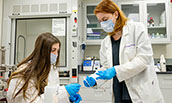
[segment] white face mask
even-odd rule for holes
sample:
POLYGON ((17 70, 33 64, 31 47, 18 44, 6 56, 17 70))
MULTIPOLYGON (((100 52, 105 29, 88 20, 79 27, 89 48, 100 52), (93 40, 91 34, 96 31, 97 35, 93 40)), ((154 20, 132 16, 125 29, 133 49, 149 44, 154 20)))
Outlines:
POLYGON ((110 33, 108 32, 113 32, 115 24, 113 22, 111 18, 110 20, 104 21, 103 21, 100 23, 102 28, 103 28, 104 31, 110 33))
POLYGON ((56 62, 56 60, 58 56, 52 53, 51 54, 51 58, 50 56, 51 62, 51 64, 55 64, 56 62))

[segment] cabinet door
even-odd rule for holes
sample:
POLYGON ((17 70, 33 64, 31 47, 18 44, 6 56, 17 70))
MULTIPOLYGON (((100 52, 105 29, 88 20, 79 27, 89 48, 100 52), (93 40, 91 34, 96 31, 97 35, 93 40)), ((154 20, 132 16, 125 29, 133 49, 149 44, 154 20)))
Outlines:
POLYGON ((85 31, 86 37, 85 35, 85 40, 87 44, 100 44, 100 41, 106 37, 106 34, 101 27, 99 22, 95 14, 94 13, 94 9, 96 8, 97 4, 85 4, 84 9, 85 7, 84 12, 85 10, 85 25, 84 23, 85 27, 85 31))
POLYGON ((160 42, 158 43, 164 42, 168 42, 169 36, 169 34, 167 30, 167 26, 168 26, 167 22, 167 18, 168 14, 165 13, 167 13, 166 10, 166 5, 167 7, 166 3, 162 3, 164 2, 160 3, 148 3, 146 4, 147 10, 147 25, 148 33, 150 37, 153 40, 151 41, 155 43, 158 42, 156 43, 160 42))
POLYGON ((124 13, 127 18, 128 16, 128 18, 138 22, 140 21, 140 14, 139 3, 131 4, 126 3, 128 4, 123 4, 119 5, 121 6, 121 9, 124 13))
POLYGON ((172 99, 171 97, 172 91, 172 74, 158 74, 157 76, 159 81, 159 85, 163 96, 165 101, 165 103, 171 103, 172 99))
POLYGON ((170 34, 169 27, 170 27, 169 23, 170 15, 169 17, 170 11, 170 3, 166 1, 138 1, 126 0, 118 3, 121 9, 128 18, 133 20, 136 21, 142 22, 145 26, 146 27, 146 31, 151 39, 151 42, 154 44, 159 44, 170 43, 170 34))
POLYGON ((87 6, 87 17, 86 15, 87 18, 86 23, 87 21, 86 25, 87 23, 87 40, 91 40, 102 39, 103 38, 101 34, 102 32, 102 30, 100 24, 97 19, 97 18, 94 13, 94 10, 96 6, 92 6, 94 5, 90 6, 87 6))
POLYGON ((66 18, 34 18, 30 19, 17 19, 16 22, 15 33, 16 37, 15 55, 15 64, 17 64, 21 62, 22 60, 30 55, 34 49, 34 44, 38 35, 45 31, 47 32, 51 32, 61 41, 62 47, 61 45, 60 59, 59 66, 63 67, 67 66, 66 61, 67 56, 66 55, 67 51, 66 50, 67 47, 66 46, 67 41, 66 40, 67 37, 66 32, 64 28, 66 28, 66 18), (60 24, 61 22, 61 26, 60 24))

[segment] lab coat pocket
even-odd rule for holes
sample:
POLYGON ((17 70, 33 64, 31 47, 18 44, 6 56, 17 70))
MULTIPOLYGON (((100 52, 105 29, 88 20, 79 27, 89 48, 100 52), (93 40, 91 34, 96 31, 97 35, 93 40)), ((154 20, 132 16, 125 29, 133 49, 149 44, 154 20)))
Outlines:
POLYGON ((152 101, 152 97, 154 94, 152 92, 153 88, 154 89, 151 81, 149 80, 145 82, 137 87, 138 90, 140 95, 141 100, 145 102, 143 103, 154 103, 150 101, 152 101))

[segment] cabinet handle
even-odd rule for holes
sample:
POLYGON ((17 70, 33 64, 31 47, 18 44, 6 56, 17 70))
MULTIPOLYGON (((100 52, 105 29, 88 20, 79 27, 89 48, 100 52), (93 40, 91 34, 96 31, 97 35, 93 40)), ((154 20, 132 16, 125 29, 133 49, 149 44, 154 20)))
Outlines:
POLYGON ((18 57, 19 53, 18 55, 19 47, 19 40, 21 37, 24 41, 24 49, 23 58, 25 58, 26 46, 26 40, 24 36, 23 35, 19 35, 17 38, 17 57, 16 55, 17 59, 18 64, 19 62, 19 58, 18 57))

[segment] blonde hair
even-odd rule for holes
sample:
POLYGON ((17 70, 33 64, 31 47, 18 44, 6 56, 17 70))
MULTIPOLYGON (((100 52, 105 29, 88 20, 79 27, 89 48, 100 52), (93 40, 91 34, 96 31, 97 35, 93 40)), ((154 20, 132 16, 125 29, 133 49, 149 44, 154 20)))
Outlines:
POLYGON ((116 12, 117 10, 118 14, 118 17, 116 21, 115 28, 114 26, 114 31, 112 33, 108 33, 109 35, 113 35, 118 32, 121 31, 122 31, 122 29, 126 23, 126 22, 128 19, 127 18, 117 5, 116 3, 111 0, 102 0, 96 7, 94 11, 95 16, 96 14, 101 12, 108 13, 112 13, 112 14, 116 12))

